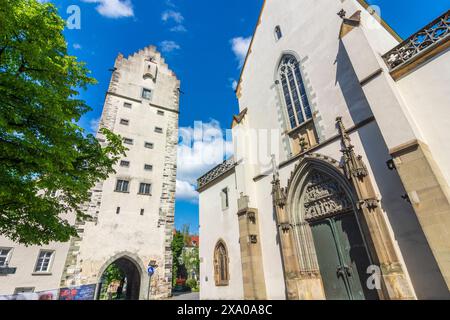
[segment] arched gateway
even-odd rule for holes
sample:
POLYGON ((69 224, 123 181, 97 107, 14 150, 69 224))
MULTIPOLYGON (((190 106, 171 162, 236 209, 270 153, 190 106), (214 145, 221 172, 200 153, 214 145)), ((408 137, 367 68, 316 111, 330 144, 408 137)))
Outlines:
POLYGON ((148 293, 144 288, 148 288, 149 282, 146 274, 142 267, 143 264, 138 257, 130 253, 122 253, 116 255, 110 259, 104 264, 99 273, 99 278, 97 284, 97 289, 96 300, 136 300, 145 299, 148 293))
POLYGON ((98 299, 103 300, 139 300, 140 285, 140 276, 139 271, 132 261, 126 258, 121 258, 111 263, 102 275, 99 285, 98 294, 99 292, 98 299))

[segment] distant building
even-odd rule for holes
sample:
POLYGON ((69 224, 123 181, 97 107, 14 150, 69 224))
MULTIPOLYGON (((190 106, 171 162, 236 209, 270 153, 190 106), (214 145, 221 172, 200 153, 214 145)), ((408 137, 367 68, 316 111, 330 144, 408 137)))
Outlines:
MULTIPOLYGON (((100 122, 100 128, 106 127, 122 137, 124 144, 129 150, 126 156, 114 167, 117 173, 93 187, 91 201, 85 210, 94 218, 84 223, 76 223, 79 238, 74 238, 68 243, 54 243, 41 247, 25 247, 4 238, 0 238, 0 296, 25 291, 43 291, 65 287, 75 287, 83 285, 92 285, 96 286, 95 294, 99 295, 103 272, 114 262, 127 274, 127 299, 156 299, 169 296, 171 291, 172 263, 171 244, 174 212, 178 134, 179 92, 180 82, 153 46, 149 46, 127 57, 119 54, 115 63, 100 122), (155 266, 155 272, 150 279, 147 270, 148 266, 155 266), (3 272, 7 265, 10 272, 3 272)), ((96 138, 103 144, 106 139, 99 133, 96 138)))
POLYGON ((198 262, 199 244, 199 236, 197 235, 191 235, 189 238, 189 243, 184 246, 182 256, 186 256, 186 259, 190 259, 192 261, 183 261, 184 265, 185 263, 186 271, 187 275, 185 276, 188 278, 183 280, 192 279, 199 280, 199 275, 198 264, 193 263, 193 261, 197 260, 198 262))
POLYGON ((198 249, 199 245, 199 236, 197 235, 193 235, 189 237, 191 238, 190 239, 189 243, 190 242, 187 246, 188 247, 197 247, 198 249))
POLYGON ((331 1, 299 0, 266 0, 264 4, 250 46, 237 89, 240 113, 233 117, 234 156, 198 179, 200 222, 201 299, 422 299, 449 298, 450 274, 450 142, 448 135, 450 124, 450 51, 449 11, 404 42, 363 0, 331 1))

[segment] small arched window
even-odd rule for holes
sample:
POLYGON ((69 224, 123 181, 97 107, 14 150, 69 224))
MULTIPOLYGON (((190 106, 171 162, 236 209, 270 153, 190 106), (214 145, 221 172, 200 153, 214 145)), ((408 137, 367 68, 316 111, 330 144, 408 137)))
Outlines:
POLYGON ((214 268, 215 282, 216 286, 227 286, 229 282, 229 262, 228 253, 224 241, 219 241, 216 245, 214 253, 214 268))
POLYGON ((282 34, 281 29, 279 25, 278 24, 275 28, 275 36, 276 40, 280 40, 278 39, 282 38, 282 34))
POLYGON ((300 68, 298 60, 292 55, 288 54, 283 57, 280 64, 278 73, 287 110, 289 121, 292 129, 295 128, 308 120, 312 118, 312 114, 300 68))

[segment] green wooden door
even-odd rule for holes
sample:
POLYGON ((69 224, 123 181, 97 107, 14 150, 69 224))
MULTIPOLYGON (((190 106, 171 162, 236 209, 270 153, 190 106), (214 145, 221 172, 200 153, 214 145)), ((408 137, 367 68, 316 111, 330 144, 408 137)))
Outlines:
POLYGON ((321 275, 324 287, 326 298, 332 300, 354 300, 375 299, 379 298, 375 290, 369 290, 366 285, 368 275, 366 271, 370 263, 367 253, 355 216, 351 213, 337 216, 314 222, 311 226, 321 275))

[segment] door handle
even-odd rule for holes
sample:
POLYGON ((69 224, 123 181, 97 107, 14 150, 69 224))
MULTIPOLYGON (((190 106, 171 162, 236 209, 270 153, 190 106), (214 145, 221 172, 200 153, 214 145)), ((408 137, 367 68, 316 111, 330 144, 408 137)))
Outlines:
POLYGON ((344 277, 345 275, 344 267, 342 266, 338 266, 337 269, 337 277, 339 278, 340 276, 344 277))
POLYGON ((352 275, 352 268, 350 266, 346 265, 344 265, 343 268, 344 268, 346 273, 348 277, 351 277, 352 275))
POLYGON ((352 268, 349 266, 345 264, 342 266, 338 266, 337 269, 337 277, 341 277, 340 276, 344 277, 345 275, 349 277, 353 276, 352 275, 352 268))

